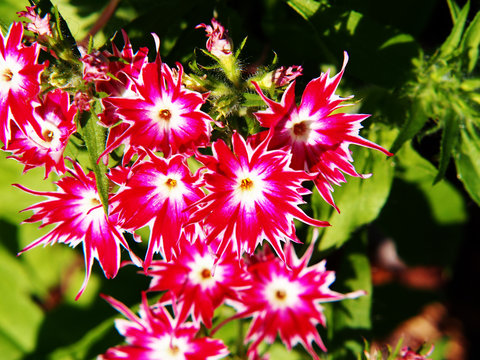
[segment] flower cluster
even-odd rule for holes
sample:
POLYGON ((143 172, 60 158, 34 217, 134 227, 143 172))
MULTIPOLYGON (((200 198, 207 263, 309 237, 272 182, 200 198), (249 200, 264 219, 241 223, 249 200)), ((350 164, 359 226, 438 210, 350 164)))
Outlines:
POLYGON ((309 265, 314 248, 313 242, 301 258, 297 257, 291 242, 299 243, 295 230, 295 220, 314 227, 329 226, 328 222, 312 218, 300 206, 310 192, 307 182, 313 182, 326 201, 333 206, 332 187, 346 181, 344 174, 365 177, 354 170, 349 145, 353 144, 389 152, 359 135, 360 123, 369 115, 340 113, 346 99, 335 94, 348 60, 346 52, 342 70, 330 79, 328 71, 307 85, 299 105, 295 101, 295 79, 302 74, 301 66, 281 67, 269 74, 269 81, 246 79, 242 76, 232 42, 223 26, 214 18, 211 25, 200 24, 208 36, 206 50, 233 86, 251 94, 255 89, 267 108, 246 110, 241 97, 231 97, 236 103, 213 101, 226 86, 193 65, 193 74, 187 74, 180 63, 173 68, 164 63, 159 56, 159 38, 154 34, 158 53, 151 62, 146 47, 134 52, 125 31, 123 50, 113 45, 112 52, 80 49, 66 54, 55 13, 41 17, 33 6, 20 14, 31 21, 24 26, 31 34, 27 46, 22 23, 14 23, 6 36, 0 35, 0 138, 6 151, 29 170, 36 167, 45 167, 45 179, 53 172, 59 176, 56 191, 35 191, 16 184, 22 190, 48 199, 24 209, 34 214, 25 221, 54 226, 47 234, 27 246, 22 252, 37 246, 61 242, 74 247, 81 244, 85 256, 86 277, 77 299, 86 288, 95 258, 108 278, 114 278, 120 269, 122 247, 151 280, 150 287, 143 295, 139 318, 116 299, 104 298, 128 319, 116 321, 117 330, 126 338, 127 345, 110 348, 101 359, 218 359, 229 354, 222 340, 200 335, 200 329, 213 329, 211 337, 224 322, 242 318, 252 318, 245 341, 249 359, 260 358, 259 346, 262 342, 273 343, 278 335, 288 349, 299 343, 317 360, 313 344, 326 351, 317 329, 318 325, 327 326, 321 303, 360 296, 362 291, 342 295, 329 288, 335 278, 334 272, 326 270, 325 261, 309 265), (150 230, 145 256, 138 256, 130 249, 125 233, 141 241, 138 230, 146 227, 150 230), (87 149, 91 163, 85 164, 64 154, 69 145, 87 149), (215 311, 223 305, 231 306, 237 313, 222 322, 215 311), (235 110, 259 126, 249 127, 227 117, 235 110), (147 293, 161 293, 155 305, 148 305, 147 293), (50 62, 39 63, 40 50, 49 53, 50 62), (67 62, 72 73, 62 75, 57 70, 67 62), (261 132, 252 131, 260 126, 264 128, 261 132))

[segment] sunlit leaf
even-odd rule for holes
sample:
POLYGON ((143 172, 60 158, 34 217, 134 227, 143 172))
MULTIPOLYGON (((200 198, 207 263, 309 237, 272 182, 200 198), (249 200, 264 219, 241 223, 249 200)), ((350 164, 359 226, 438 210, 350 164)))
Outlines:
POLYGON ((438 171, 437 175, 434 180, 434 184, 441 180, 444 176, 451 158, 452 152, 458 139, 459 127, 458 120, 455 116, 451 111, 447 111, 443 119, 443 128, 440 151, 440 158, 438 167, 438 171))
POLYGON ((470 6, 470 2, 468 1, 461 11, 458 17, 450 34, 446 40, 441 46, 439 56, 443 57, 447 57, 452 54, 459 45, 462 38, 462 36, 466 22, 470 6))

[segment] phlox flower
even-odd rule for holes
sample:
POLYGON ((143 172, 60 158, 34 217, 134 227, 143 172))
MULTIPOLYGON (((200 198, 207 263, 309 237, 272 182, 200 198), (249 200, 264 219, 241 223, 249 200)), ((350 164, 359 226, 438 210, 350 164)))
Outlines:
POLYGON ((302 75, 303 67, 296 65, 292 65, 294 66, 286 67, 282 66, 278 68, 273 72, 272 77, 272 83, 277 87, 281 87, 285 86, 289 84, 298 77, 302 75))
POLYGON ((34 108, 33 114, 25 113, 28 122, 23 123, 21 128, 14 124, 12 126, 12 134, 11 139, 5 149, 13 153, 12 157, 25 165, 25 171, 38 166, 45 166, 45 178, 54 169, 59 174, 63 174, 66 170, 63 155, 66 146, 70 135, 76 131, 76 126, 74 120, 76 113, 76 107, 70 104, 69 94, 58 89, 47 94, 42 102, 34 108))
POLYGON ((207 40, 206 47, 208 51, 214 55, 219 58, 232 55, 232 44, 231 40, 228 35, 228 31, 214 18, 211 19, 211 25, 207 25, 203 23, 196 26, 196 28, 204 28, 206 32, 207 40))
POLYGON ((282 150, 266 151, 267 141, 262 143, 253 150, 237 132, 232 137, 233 153, 223 140, 216 141, 212 146, 213 156, 196 155, 205 166, 206 170, 204 177, 209 194, 194 204, 197 208, 191 216, 189 223, 200 222, 205 230, 209 244, 218 238, 219 242, 217 255, 221 256, 231 242, 238 258, 244 253, 252 254, 257 246, 265 239, 271 244, 279 256, 284 259, 283 251, 280 244, 285 238, 296 241, 294 222, 295 218, 310 225, 317 226, 328 226, 327 222, 313 219, 308 216, 297 206, 303 202, 302 195, 310 192, 301 186, 302 182, 311 179, 305 172, 292 170, 288 166, 291 156, 282 150))
POLYGON ((21 127, 25 124, 25 112, 32 112, 33 107, 31 103, 38 95, 40 88, 40 74, 45 66, 37 64, 40 47, 37 42, 29 46, 22 45, 22 40, 24 31, 21 23, 13 23, 10 28, 6 37, 0 32, 0 140, 5 146, 10 139, 11 133, 10 122, 12 118, 21 127))
POLYGON ((117 183, 125 183, 111 200, 112 208, 112 214, 118 215, 118 221, 124 229, 134 231, 146 225, 150 226, 150 238, 144 265, 145 269, 150 265, 154 253, 161 251, 166 260, 170 261, 177 252, 177 244, 180 237, 184 233, 190 240, 197 230, 195 225, 183 228, 188 219, 190 212, 186 210, 188 206, 202 198, 204 194, 200 187, 201 183, 198 174, 192 175, 186 164, 186 158, 180 154, 175 155, 168 159, 159 158, 149 151, 150 159, 137 161, 132 167, 125 181, 123 173, 118 173, 120 179, 113 174, 110 178, 117 183))
POLYGON ((328 203, 335 207, 334 201, 332 196, 333 184, 338 185, 346 181, 343 172, 351 176, 366 177, 357 173, 352 163, 353 159, 348 148, 350 144, 358 145, 378 150, 388 155, 393 155, 380 146, 360 136, 361 122, 371 115, 364 114, 353 114, 338 112, 341 108, 350 105, 343 102, 351 97, 343 98, 335 94, 336 90, 343 75, 349 57, 345 51, 343 65, 341 71, 330 79, 329 72, 323 73, 317 78, 309 82, 304 91, 301 101, 298 107, 295 101, 295 81, 290 84, 283 95, 280 104, 267 98, 262 92, 259 86, 255 84, 257 91, 268 106, 269 109, 255 113, 262 127, 269 128, 273 135, 268 149, 288 148, 292 155, 291 167, 298 170, 304 170, 317 175, 315 183, 319 192, 328 203))
POLYGON ((67 169, 71 176, 65 176, 55 183, 58 187, 57 192, 31 190, 17 184, 15 185, 30 194, 47 197, 49 199, 24 209, 23 211, 33 210, 34 214, 24 222, 31 223, 42 221, 41 227, 52 224, 57 224, 54 228, 42 237, 34 241, 20 252, 20 254, 39 245, 43 245, 59 243, 64 243, 74 247, 82 243, 85 261, 86 274, 85 279, 76 299, 80 297, 85 289, 89 279, 94 257, 98 260, 106 277, 111 278, 115 277, 120 266, 120 244, 128 249, 128 245, 120 232, 121 230, 115 223, 113 218, 106 216, 97 191, 93 172, 86 175, 77 163, 72 162, 74 169, 67 169))
POLYGON ((210 138, 212 118, 199 109, 205 102, 207 96, 184 88, 182 84, 183 67, 178 63, 178 76, 174 76, 172 70, 157 57, 155 62, 146 64, 142 67, 138 79, 132 79, 134 84, 135 97, 112 96, 104 100, 116 108, 116 112, 124 124, 128 125, 121 134, 115 133, 115 137, 108 136, 106 151, 101 155, 107 154, 123 144, 135 150, 141 147, 154 151, 162 151, 165 157, 178 153, 184 153, 191 154, 198 147, 206 146, 210 138))
POLYGON ((204 337, 196 337, 200 327, 190 322, 180 322, 172 317, 163 307, 152 308, 148 306, 146 296, 143 294, 138 317, 122 303, 110 297, 103 296, 114 308, 125 316, 129 320, 121 319, 114 320, 119 333, 126 338, 127 345, 116 346, 107 350, 99 359, 104 360, 124 359, 133 360, 214 360, 224 358, 229 352, 221 340, 204 337))
POLYGON ((343 295, 332 290, 328 287, 335 281, 335 275, 333 271, 327 271, 325 267, 325 261, 308 266, 313 250, 313 242, 309 247, 301 259, 297 257, 291 243, 287 243, 285 251, 291 269, 287 269, 284 263, 272 254, 250 264, 248 270, 252 278, 251 287, 241 292, 241 302, 240 311, 233 318, 253 317, 245 341, 251 343, 248 351, 250 359, 254 358, 259 344, 264 340, 270 344, 274 342, 278 333, 282 342, 290 349, 299 342, 316 360, 320 359, 313 349, 313 343, 317 344, 322 350, 327 351, 318 333, 316 326, 320 324, 325 327, 326 322, 321 303, 357 297, 363 295, 363 290, 343 295))
POLYGON ((53 37, 50 25, 50 14, 48 13, 42 18, 36 11, 37 6, 30 6, 32 7, 27 6, 25 11, 21 11, 17 13, 19 17, 23 17, 31 21, 26 23, 25 24, 25 29, 37 35, 42 38, 49 37, 53 37))
POLYGON ((177 300, 177 306, 180 310, 178 317, 181 321, 191 314, 196 323, 202 322, 207 328, 211 328, 214 310, 229 299, 238 300, 238 291, 249 287, 249 279, 242 263, 238 261, 233 251, 230 251, 215 264, 215 258, 206 242, 200 237, 192 244, 183 237, 179 243, 179 255, 170 262, 164 261, 154 261, 148 270, 147 275, 152 277, 149 291, 168 291, 161 299, 162 303, 177 300))
POLYGON ((396 360, 432 360, 426 357, 430 355, 431 355, 433 351, 434 347, 432 345, 429 351, 424 355, 419 354, 408 347, 403 347, 400 351, 399 356, 396 360))

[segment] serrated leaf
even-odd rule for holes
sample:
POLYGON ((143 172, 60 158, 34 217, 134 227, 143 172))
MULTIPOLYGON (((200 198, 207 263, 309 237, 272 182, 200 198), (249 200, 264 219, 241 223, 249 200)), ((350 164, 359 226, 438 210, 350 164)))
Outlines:
POLYGON ((425 105, 421 99, 418 98, 413 100, 412 106, 409 110, 407 119, 399 134, 395 140, 390 151, 396 153, 405 142, 413 138, 423 127, 429 118, 425 112, 425 105))
MULTIPOLYGON (((341 213, 332 211, 332 207, 326 204, 315 189, 312 199, 312 207, 315 217, 324 220, 328 220, 332 226, 321 230, 321 236, 318 247, 320 251, 325 251, 340 247, 348 240, 352 232, 361 226, 369 223, 377 217, 389 194, 393 178, 394 170, 393 160, 387 158, 383 153, 365 148, 355 148, 353 156, 357 172, 364 174, 373 174, 371 178, 365 179, 348 177, 347 182, 340 187, 335 187, 334 198, 341 213)), ((381 138, 386 143, 390 143, 397 134, 396 130, 383 129, 377 135, 377 139, 371 136, 368 138, 378 143, 382 143, 381 138)))
POLYGON ((292 7, 299 14, 306 20, 308 20, 316 13, 320 6, 320 2, 312 0, 289 0, 291 1, 287 1, 288 5, 292 7))
POLYGON ((443 127, 441 143, 440 152, 440 157, 438 169, 438 172, 434 180, 434 184, 441 180, 444 176, 449 163, 451 158, 452 152, 458 139, 459 128, 458 119, 456 119, 454 113, 451 111, 447 111, 443 119, 443 127))
POLYGON ((460 133, 461 135, 461 140, 459 146, 459 151, 456 152, 455 157, 455 162, 459 179, 462 181, 471 198, 480 206, 480 137, 477 129, 471 124, 467 122, 467 127, 461 129, 460 133))
POLYGON ((468 1, 460 12, 452 30, 450 34, 446 40, 442 45, 440 49, 439 56, 442 57, 447 57, 451 55, 459 45, 461 40, 470 7, 470 2, 468 1))

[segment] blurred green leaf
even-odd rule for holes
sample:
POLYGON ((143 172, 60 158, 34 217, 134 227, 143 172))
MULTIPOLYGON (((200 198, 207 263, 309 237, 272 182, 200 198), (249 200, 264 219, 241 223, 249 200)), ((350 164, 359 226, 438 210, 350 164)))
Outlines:
POLYGON ((454 24, 454 26, 450 34, 446 40, 440 48, 439 55, 441 57, 447 57, 451 55, 459 45, 461 40, 470 7, 470 3, 468 0, 467 2, 459 14, 454 24))
POLYGON ((434 184, 441 180, 444 176, 451 158, 453 150, 457 142, 459 133, 459 128, 457 119, 455 118, 455 114, 450 111, 446 111, 443 120, 443 129, 441 141, 440 152, 440 158, 438 168, 438 172, 434 180, 434 184))
POLYGON ((305 20, 309 20, 317 11, 320 7, 321 6, 321 2, 312 0, 291 0, 287 1, 287 2, 289 6, 290 6, 302 16, 305 20))
POLYGON ((365 233, 356 235, 345 247, 342 253, 343 257, 336 277, 336 281, 332 287, 337 291, 344 293, 360 290, 364 290, 367 294, 356 299, 350 299, 328 304, 327 320, 328 344, 329 349, 328 354, 328 359, 354 359, 364 350, 364 343, 363 338, 368 336, 371 325, 371 312, 372 290, 370 263, 367 254, 367 238, 365 233))
POLYGON ((455 0, 447 0, 448 5, 453 24, 455 24, 461 11, 459 6, 458 5, 455 0))
MULTIPOLYGON (((329 221, 332 226, 322 229, 318 248, 322 251, 338 248, 349 239, 351 233, 361 226, 375 220, 389 195, 394 173, 394 165, 393 161, 380 152, 365 148, 354 148, 355 167, 359 174, 373 174, 371 178, 365 179, 349 177, 346 184, 335 188, 334 199, 341 213, 334 212, 331 206, 327 204, 316 190, 312 198, 312 206, 316 218, 329 221)), ((382 144, 390 144, 398 132, 394 130, 388 130, 382 126, 380 131, 375 132, 376 136, 368 136, 372 141, 382 144)))
POLYGON ((455 160, 458 176, 463 183, 467 191, 473 200, 480 206, 480 139, 479 130, 474 125, 467 121, 467 126, 460 129, 461 137, 461 141, 459 145, 459 149, 455 155, 455 160))
POLYGON ((390 151, 396 153, 405 142, 411 139, 423 128, 429 118, 425 112, 425 104, 421 98, 415 98, 408 112, 407 118, 405 123, 401 129, 400 132, 394 142, 390 151))
POLYGON ((478 59, 480 40, 480 10, 474 18, 468 27, 462 39, 461 47, 463 52, 467 54, 468 60, 467 70, 469 74, 473 71, 478 59))

